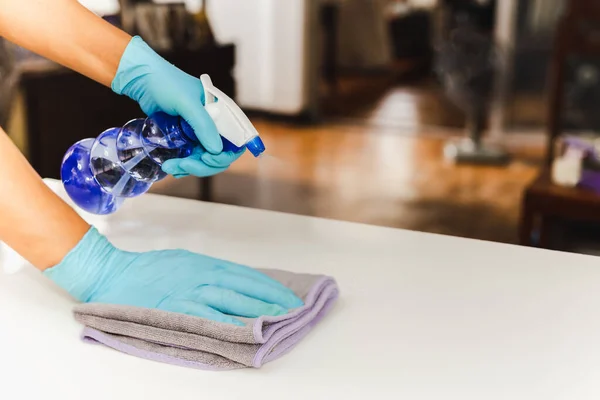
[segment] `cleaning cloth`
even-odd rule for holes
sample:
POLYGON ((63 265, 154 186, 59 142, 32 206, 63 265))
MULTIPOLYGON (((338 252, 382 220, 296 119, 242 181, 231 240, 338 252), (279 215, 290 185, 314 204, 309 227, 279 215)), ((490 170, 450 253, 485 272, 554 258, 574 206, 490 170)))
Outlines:
POLYGON ((287 314, 275 317, 266 316, 258 318, 239 318, 246 326, 237 326, 179 313, 127 306, 96 303, 88 303, 75 306, 74 313, 76 320, 84 325, 83 339, 88 342, 101 344, 131 355, 162 362, 200 369, 225 370, 244 368, 257 368, 286 354, 326 315, 338 297, 338 286, 333 278, 321 275, 298 274, 285 271, 264 269, 260 271, 277 280, 295 292, 306 303, 302 307, 292 310, 287 314))

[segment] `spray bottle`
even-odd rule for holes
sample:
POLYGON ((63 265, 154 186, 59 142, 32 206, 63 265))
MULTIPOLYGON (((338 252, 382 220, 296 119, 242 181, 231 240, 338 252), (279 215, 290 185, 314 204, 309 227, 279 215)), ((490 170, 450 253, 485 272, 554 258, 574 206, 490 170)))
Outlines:
MULTIPOLYGON (((192 128, 183 118, 159 112, 145 118, 133 119, 120 128, 110 128, 101 133, 96 139, 89 138, 80 140, 69 148, 63 158, 61 169, 61 179, 67 193, 77 206, 90 213, 101 215, 110 214, 118 210, 125 200, 146 193, 153 184, 166 176, 161 167, 164 162, 173 158, 183 158, 190 155, 199 142, 192 128)), ((265 147, 253 125, 233 100, 218 89, 214 87, 208 75, 200 76, 205 95, 205 109, 214 122, 222 139, 224 151, 238 151, 245 147, 257 158, 265 151, 265 147)))

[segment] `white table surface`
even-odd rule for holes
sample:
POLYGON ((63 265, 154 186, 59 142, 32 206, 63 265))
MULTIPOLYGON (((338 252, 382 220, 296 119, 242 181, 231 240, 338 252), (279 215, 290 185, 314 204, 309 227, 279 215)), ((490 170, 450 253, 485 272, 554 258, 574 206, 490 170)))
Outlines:
MULTIPOLYGON (((104 347, 83 344, 79 339, 81 327, 71 318, 72 300, 31 267, 24 267, 11 274, 0 274, 0 399, 243 399, 471 399, 484 400, 507 399, 600 399, 600 263, 597 258, 527 248, 206 203, 147 194, 128 202, 121 212, 107 218, 90 218, 116 245, 132 250, 182 247, 250 265, 335 275, 341 288, 341 299, 328 317, 288 355, 257 370, 207 372, 142 360, 104 347)), ((17 264, 5 252, 3 262, 9 270, 17 264)), ((60 194, 63 189, 54 182, 49 182, 60 194)))

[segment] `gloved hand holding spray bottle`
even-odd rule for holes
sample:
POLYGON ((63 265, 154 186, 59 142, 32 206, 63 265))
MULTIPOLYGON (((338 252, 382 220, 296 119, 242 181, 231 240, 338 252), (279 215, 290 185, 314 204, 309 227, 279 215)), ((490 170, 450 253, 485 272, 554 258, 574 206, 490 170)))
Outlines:
MULTIPOLYGON (((129 121, 122 128, 110 128, 101 133, 96 139, 84 139, 71 146, 64 156, 61 171, 61 178, 67 193, 78 206, 88 212, 95 214, 109 214, 115 212, 123 203, 126 198, 135 197, 147 192, 153 183, 162 179, 167 175, 162 165, 169 160, 185 158, 201 150, 201 145, 192 127, 181 116, 175 116, 159 111, 144 119, 140 118, 129 121)), ((205 74, 200 77, 204 90, 205 108, 215 124, 223 142, 223 150, 237 154, 247 149, 257 158, 265 151, 265 147, 255 128, 235 102, 212 84, 209 76, 205 74)), ((218 168, 214 172, 221 172, 218 168)))

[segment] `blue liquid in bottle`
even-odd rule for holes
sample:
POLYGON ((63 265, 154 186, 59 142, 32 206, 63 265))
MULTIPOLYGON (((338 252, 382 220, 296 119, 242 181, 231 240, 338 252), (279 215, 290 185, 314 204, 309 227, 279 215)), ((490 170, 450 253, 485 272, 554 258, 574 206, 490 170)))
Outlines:
MULTIPOLYGON (((77 206, 90 213, 102 215, 113 213, 122 205, 125 199, 135 197, 147 192, 153 183, 162 179, 167 175, 160 169, 164 162, 173 158, 184 158, 190 155, 199 142, 191 126, 182 118, 159 112, 149 117, 131 120, 120 128, 110 128, 101 133, 96 139, 83 139, 70 147, 63 158, 61 169, 61 177, 65 190, 77 206)), ((264 151, 264 146, 257 136, 246 146, 257 156, 264 151)), ((242 150, 222 137, 224 151, 237 151, 242 150)))

